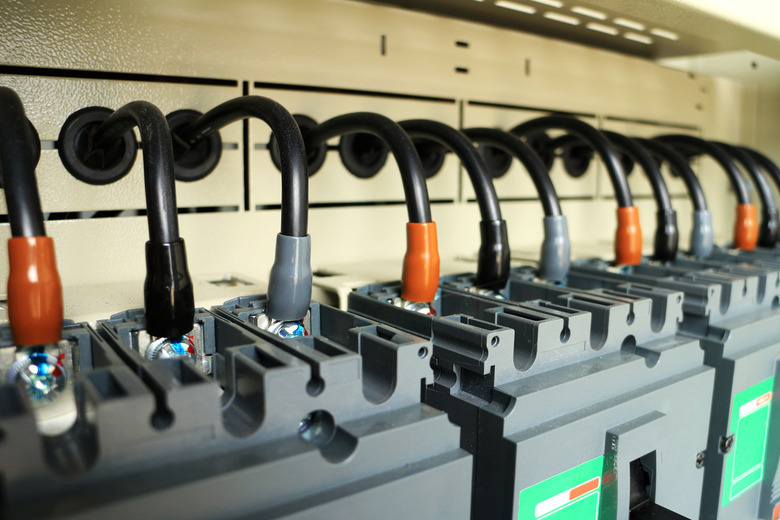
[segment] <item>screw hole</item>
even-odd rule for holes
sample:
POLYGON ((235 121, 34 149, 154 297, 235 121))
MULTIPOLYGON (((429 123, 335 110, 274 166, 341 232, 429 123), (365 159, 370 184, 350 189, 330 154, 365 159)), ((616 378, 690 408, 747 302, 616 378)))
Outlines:
POLYGON ((174 419, 174 415, 170 410, 166 409, 159 409, 152 415, 151 422, 152 426, 158 430, 163 430, 169 428, 173 423, 174 419))
POLYGON ((771 305, 772 309, 775 309, 780 308, 780 298, 779 296, 775 296, 772 301, 771 305))
POLYGON ((320 394, 324 390, 325 384, 324 380, 318 377, 314 377, 306 383, 306 392, 311 396, 316 396, 320 394))
POLYGON ((494 347, 498 346, 500 341, 498 337, 499 336, 492 336, 490 340, 490 344, 493 348, 494 347))
POLYGON ((428 351, 427 347, 421 347, 418 351, 418 357, 422 359, 425 359, 428 355, 428 351))
POLYGON ((567 342, 570 339, 571 333, 570 329, 568 327, 564 327, 560 334, 560 341, 563 343, 567 342))
POLYGON ((332 415, 326 411, 322 410, 317 410, 309 414, 300 421, 299 421, 297 430, 299 435, 302 439, 319 447, 327 444, 332 438, 335 432, 335 423, 332 415))
POLYGON ((630 311, 627 316, 626 319, 626 323, 629 325, 633 324, 633 323, 635 319, 635 315, 633 311, 630 311))
POLYGON ((679 294, 676 298, 676 303, 679 304, 681 303, 682 299, 682 298, 679 294))

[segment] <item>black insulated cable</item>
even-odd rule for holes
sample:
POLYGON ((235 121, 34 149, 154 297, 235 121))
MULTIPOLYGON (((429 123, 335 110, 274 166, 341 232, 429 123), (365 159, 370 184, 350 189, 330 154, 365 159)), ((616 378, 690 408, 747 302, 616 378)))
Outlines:
POLYGON ((12 89, 0 86, 0 174, 2 178, 12 237, 21 237, 45 236, 43 218, 35 176, 30 174, 35 170, 38 159, 34 143, 38 138, 37 134, 27 118, 20 98, 12 89))
POLYGON ((633 139, 648 151, 653 157, 662 162, 666 162, 674 173, 682 179, 695 210, 708 210, 707 204, 703 189, 698 178, 693 171, 686 159, 671 147, 659 141, 649 139, 633 137, 633 139))
POLYGON ((769 174, 778 189, 780 190, 780 169, 775 162, 765 155, 758 151, 750 148, 740 146, 739 148, 749 154, 754 161, 769 174))
POLYGON ((663 135, 653 139, 669 145, 688 158, 700 155, 707 155, 714 159, 726 173, 734 189, 737 200, 737 218, 735 222, 733 247, 745 250, 753 250, 758 242, 759 228, 755 205, 751 201, 746 181, 736 164, 724 149, 715 144, 693 136, 685 135, 663 135))
POLYGON ((657 206, 656 219, 656 231, 654 239, 654 252, 652 259, 662 261, 673 261, 677 256, 679 241, 679 233, 676 213, 672 206, 668 188, 661 174, 659 167, 646 150, 633 140, 616 132, 602 131, 614 148, 627 156, 639 165, 645 173, 651 186, 657 206))
MULTIPOLYGON (((261 96, 243 96, 225 102, 210 110, 188 125, 177 132, 175 141, 193 146, 202 139, 230 124, 248 118, 256 118, 265 122, 271 129, 279 147, 282 174, 281 223, 281 234, 290 237, 307 237, 308 201, 308 176, 306 152, 300 130, 291 114, 281 105, 275 101, 261 96)), ((186 157, 187 147, 177 149, 176 159, 180 160, 186 157)))
POLYGON ((127 104, 110 114, 95 131, 91 149, 87 154, 102 147, 107 148, 125 136, 135 125, 139 128, 142 146, 149 233, 150 239, 146 244, 146 278, 144 286, 144 304, 147 333, 157 337, 178 337, 186 334, 193 328, 194 312, 194 298, 192 282, 188 270, 184 240, 179 235, 175 189, 173 152, 170 132, 166 118, 156 106, 144 101, 135 101, 127 104))
POLYGON ((755 184, 755 188, 762 203, 762 215, 759 230, 758 245, 762 247, 773 247, 777 241, 780 223, 778 219, 778 208, 769 182, 756 161, 749 154, 737 147, 726 143, 714 142, 743 167, 751 177, 755 184))
POLYGON ((56 264, 53 239, 46 236, 34 169, 40 156, 40 142, 36 131, 27 118, 21 100, 13 90, 0 86, 0 174, 4 182, 3 186, 12 236, 7 242, 8 254, 8 274, 6 295, 8 318, 15 345, 19 347, 55 343, 62 338, 63 310, 62 287, 56 264))
POLYGON ((714 233, 711 214, 707 207, 705 195, 698 178, 693 171, 686 158, 672 148, 658 141, 640 138, 633 139, 647 150, 650 154, 660 165, 666 162, 674 173, 683 180, 693 205, 693 215, 689 249, 690 254, 699 257, 708 257, 711 253, 714 246, 714 233))
POLYGON ((560 129, 577 136, 593 148, 600 157, 606 168, 613 187, 616 199, 619 207, 633 207, 633 201, 622 165, 617 155, 610 145, 606 137, 590 125, 578 119, 572 117, 551 115, 538 118, 522 123, 511 129, 510 133, 522 137, 527 137, 553 129, 560 129))
POLYGON ((406 224, 407 236, 407 247, 403 262, 401 299, 414 302, 429 303, 435 299, 439 281, 440 263, 436 225, 431 218, 431 210, 423 167, 412 140, 400 126, 388 118, 375 113, 357 112, 334 117, 307 131, 305 137, 307 148, 315 148, 325 143, 333 137, 360 132, 373 135, 382 140, 394 156, 401 175, 409 223, 406 224))
MULTIPOLYGON (((654 250, 653 259, 661 261, 671 261, 677 256, 679 237, 676 214, 672 206, 668 188, 661 174, 659 166, 642 146, 632 139, 613 131, 601 130, 602 134, 606 136, 615 151, 626 156, 632 161, 638 164, 645 174, 650 184, 657 207, 657 223, 654 241, 654 250)), ((554 139, 551 145, 557 148, 580 144, 582 140, 570 134, 565 134, 564 136, 554 139)))
POLYGON ((445 124, 436 121, 419 119, 402 121, 398 123, 401 127, 410 137, 431 140, 449 148, 457 155, 466 170, 475 193, 482 220, 487 221, 496 221, 502 218, 497 195, 486 166, 481 157, 468 138, 461 132, 445 124))
POLYGON ((409 223, 427 223, 432 221, 428 192, 422 165, 410 138, 397 124, 390 119, 379 114, 366 112, 357 112, 337 116, 321 123, 306 133, 305 137, 307 148, 315 148, 332 138, 346 134, 361 132, 373 134, 383 140, 394 156, 400 170, 408 214, 409 223))
MULTIPOLYGON (((266 314, 273 319, 280 321, 295 321, 303 319, 308 312, 311 300, 312 285, 311 254, 311 240, 307 232, 308 222, 308 164, 305 144, 299 127, 292 115, 281 105, 272 99, 260 96, 241 96, 227 101, 210 110, 179 130, 176 139, 181 145, 193 146, 225 126, 247 118, 256 118, 265 122, 271 129, 278 147, 282 179, 281 214, 281 232, 277 235, 274 260, 269 277, 266 314)), ((178 151, 180 159, 186 159, 186 146, 178 151)))
POLYGON ((433 141, 450 149, 457 155, 466 171, 474 190, 481 216, 480 230, 481 234, 481 243, 479 251, 476 282, 478 286, 491 289, 504 287, 509 276, 510 254, 506 224, 502 217, 496 192, 485 163, 477 150, 463 133, 443 123, 430 120, 408 120, 397 123, 411 137, 433 141))
POLYGON ((751 200, 747 184, 741 172, 737 166, 727 153, 714 144, 697 137, 679 134, 656 136, 653 140, 658 141, 671 147, 688 157, 700 155, 708 155, 718 163, 728 176, 739 204, 750 204, 751 200))
POLYGON ((504 131, 490 128, 473 128, 462 131, 468 138, 475 142, 504 152, 517 158, 525 167, 532 179, 542 204, 545 216, 543 223, 544 235, 541 250, 538 275, 542 278, 554 281, 563 281, 568 273, 570 264, 571 248, 567 221, 561 210, 559 199, 544 164, 536 153, 519 138, 504 131))
POLYGON ((150 241, 158 243, 171 243, 180 238, 179 234, 173 170, 174 164, 170 133, 166 119, 157 107, 146 101, 133 101, 112 112, 96 130, 92 146, 93 150, 107 147, 111 145, 134 127, 139 127, 143 153, 144 181, 148 215, 148 225, 150 241))
POLYGON ((648 152, 632 139, 615 132, 603 130, 602 132, 617 151, 626 155, 643 169, 651 186, 655 201, 659 211, 669 211, 673 210, 669 193, 668 188, 662 176, 659 168, 648 152))
POLYGON ((518 138, 510 133, 491 128, 470 128, 462 131, 468 138, 477 143, 499 149, 517 158, 524 166, 531 178, 543 207, 545 216, 558 216, 562 215, 559 199, 545 166, 537 154, 532 151, 530 147, 518 138))

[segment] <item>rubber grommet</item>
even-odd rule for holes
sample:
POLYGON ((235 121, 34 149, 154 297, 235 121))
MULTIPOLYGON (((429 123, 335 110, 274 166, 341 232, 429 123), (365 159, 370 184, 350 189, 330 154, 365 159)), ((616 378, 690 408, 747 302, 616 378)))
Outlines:
POLYGON ((423 172, 426 179, 430 179, 439 173, 446 157, 447 149, 443 146, 433 140, 420 138, 414 138, 413 143, 417 152, 423 167, 423 172))
MULTIPOLYGON (((324 163, 327 152, 327 144, 324 143, 312 150, 307 149, 308 175, 310 177, 317 173, 321 168, 324 163)), ((294 114, 293 116, 305 140, 306 133, 318 125, 318 123, 310 117, 302 114, 294 114)), ((281 172, 280 152, 276 138, 272 133, 269 140, 268 146, 273 164, 281 172)))
POLYGON ((383 141, 372 134, 361 132, 344 134, 339 141, 338 149, 341 160, 348 171, 359 178, 367 179, 376 175, 382 168, 386 162, 389 150, 383 141))
POLYGON ((218 131, 210 133, 207 137, 200 139, 193 145, 185 142, 177 136, 177 131, 181 130, 199 118, 202 114, 198 111, 185 109, 172 112, 166 116, 174 144, 175 159, 174 168, 174 174, 177 181, 192 182, 200 180, 209 175, 216 167, 220 161, 222 149, 222 140, 218 131))
POLYGON ((563 162, 564 168, 568 175, 573 178, 578 178, 583 176, 587 172, 592 160, 594 156, 593 150, 588 145, 571 145, 563 148, 561 158, 563 162))
POLYGON ((513 156, 498 148, 486 145, 479 144, 477 147, 478 152, 480 153, 490 174, 491 178, 495 179, 503 177, 509 170, 512 164, 513 156))
POLYGON ((83 182, 94 185, 106 185, 117 181, 126 175, 132 167, 136 157, 138 146, 133 130, 129 130, 119 139, 105 150, 91 150, 94 134, 101 124, 114 112, 110 109, 101 107, 87 107, 71 114, 62 126, 58 139, 57 146, 62 163, 73 176, 83 182))
POLYGON ((553 140, 544 132, 539 132, 522 138, 527 145, 533 150, 540 159, 546 168, 548 172, 552 169, 555 157, 555 152, 552 147, 553 140))

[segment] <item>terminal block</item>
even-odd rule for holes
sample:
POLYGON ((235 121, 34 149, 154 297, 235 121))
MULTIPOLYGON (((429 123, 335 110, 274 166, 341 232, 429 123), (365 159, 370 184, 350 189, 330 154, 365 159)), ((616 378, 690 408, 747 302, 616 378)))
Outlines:
MULTIPOLYGON (((104 334, 109 334, 121 345, 127 346, 146 360, 152 360, 178 358, 182 359, 201 370, 205 374, 211 374, 215 349, 214 326, 213 316, 201 309, 196 313, 192 330, 180 337, 173 338, 155 337, 150 335, 146 330, 145 312, 141 309, 134 309, 113 315, 110 319, 103 322, 104 334)), ((128 356, 131 363, 138 363, 137 358, 128 356)))
MULTIPOLYGON (((306 336, 282 338, 259 327, 256 322, 265 307, 265 296, 235 298, 214 309, 215 315, 268 342, 271 348, 252 354, 263 358, 266 367, 278 367, 276 376, 266 378, 267 393, 278 397, 272 402, 266 401, 260 431, 294 424, 301 444, 314 451, 312 464, 296 462, 298 469, 289 476, 300 484, 291 493, 319 495, 322 488, 331 488, 329 501, 341 500, 339 507, 313 499, 309 518, 340 518, 344 513, 375 518, 469 518, 472 457, 459 447, 459 429, 449 422, 445 414, 421 403, 420 388, 433 381, 431 365, 432 346, 430 342, 388 326, 318 303, 312 303, 304 322, 306 336)), ((233 361, 225 365, 234 368, 225 372, 227 382, 247 386, 247 374, 233 361)), ((248 352, 226 352, 217 346, 217 359, 243 358, 248 352)), ((246 418, 247 427, 255 427, 251 416, 246 418)))
POLYGON ((349 310, 432 339, 436 380, 425 389, 425 401, 443 410, 462 428, 462 446, 475 455, 472 519, 540 518, 549 515, 581 519, 600 518, 600 511, 611 511, 611 518, 650 518, 662 512, 669 518, 698 518, 704 476, 701 460, 705 453, 715 370, 704 365, 699 341, 676 335, 676 323, 682 316, 682 298, 679 292, 628 287, 623 290, 573 293, 550 284, 552 302, 536 299, 518 304, 457 290, 458 276, 443 284, 434 303, 435 317, 391 305, 400 288, 397 283, 375 284, 356 289, 349 297, 349 310), (631 295, 633 290, 651 293, 653 298, 631 295), (644 499, 636 500, 634 489, 642 489, 644 499), (656 301, 664 303, 657 314, 652 308, 656 301))
POLYGON ((645 264, 616 270, 601 260, 579 261, 570 271, 568 281, 573 286, 612 288, 623 284, 639 282, 643 284, 680 290, 684 295, 684 317, 680 324, 680 335, 700 339, 705 364, 716 369, 705 469, 705 484, 701 506, 702 518, 756 518, 759 513, 765 514, 777 499, 772 496, 772 474, 780 463, 780 454, 775 446, 778 430, 772 430, 771 421, 778 402, 773 387, 780 376, 778 369, 780 357, 780 303, 778 270, 767 263, 765 267, 735 263, 723 268, 713 268, 706 262, 697 271, 694 264, 684 263, 679 268, 676 262, 668 266, 645 264))
MULTIPOLYGON (((476 294, 497 304, 541 300, 552 302, 573 309, 590 312, 593 317, 589 340, 595 349, 620 349, 627 337, 638 344, 673 335, 682 316, 682 292, 638 284, 619 284, 603 289, 582 290, 538 279, 532 269, 514 268, 505 288, 497 294, 476 294)), ((449 291, 455 290, 473 293, 475 279, 472 274, 442 276, 442 287, 449 291)))
POLYGON ((676 267, 645 264, 615 269, 600 260, 583 260, 575 263, 569 274, 569 283, 574 286, 590 289, 615 287, 629 283, 639 283, 650 286, 682 291, 684 295, 683 309, 685 316, 681 323, 680 331, 695 335, 706 335, 709 326, 724 320, 746 315, 751 315, 760 310, 776 308, 780 300, 779 271, 762 269, 735 264, 729 268, 723 269, 704 268, 696 270, 676 267))
POLYGON ((203 353, 212 356, 213 372, 209 376, 187 355, 151 359, 141 353, 154 344, 145 336, 142 310, 126 311, 100 323, 97 333, 85 325, 68 325, 63 336, 75 342, 79 369, 73 383, 76 417, 74 425, 63 435, 45 436, 38 434, 30 397, 21 384, 0 385, 0 489, 3 519, 122 517, 128 513, 170 518, 341 518, 345 511, 365 517, 469 518, 472 457, 459 447, 459 432, 444 413, 420 403, 420 386, 432 379, 429 342, 347 314, 314 306, 311 313, 312 333, 306 337, 286 340, 198 308, 195 319, 203 353))

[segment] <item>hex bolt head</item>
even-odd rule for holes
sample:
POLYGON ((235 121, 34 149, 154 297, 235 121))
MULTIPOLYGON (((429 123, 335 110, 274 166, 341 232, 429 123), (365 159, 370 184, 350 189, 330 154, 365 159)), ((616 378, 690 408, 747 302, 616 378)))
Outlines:
POLYGON ((721 452, 725 454, 729 452, 733 448, 735 439, 733 434, 727 437, 721 437, 719 447, 721 452))
POLYGON ((705 451, 702 451, 697 454, 696 461, 696 468, 702 468, 704 465, 706 453, 705 451))

